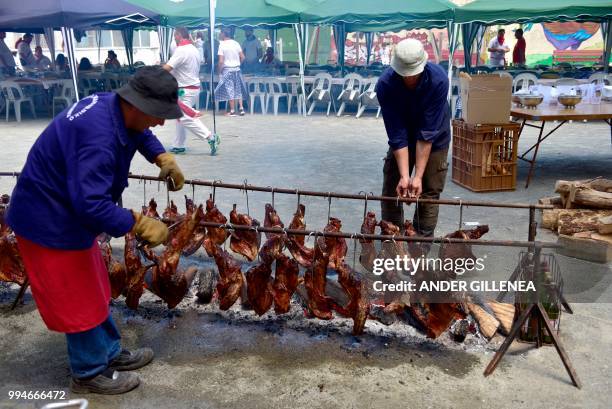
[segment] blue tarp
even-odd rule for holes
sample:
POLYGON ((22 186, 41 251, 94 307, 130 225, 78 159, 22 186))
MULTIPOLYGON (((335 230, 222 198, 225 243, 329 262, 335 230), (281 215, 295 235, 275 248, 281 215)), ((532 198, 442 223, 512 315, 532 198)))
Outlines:
POLYGON ((0 30, 5 31, 24 32, 29 31, 42 32, 42 27, 67 27, 83 29, 97 27, 120 30, 128 26, 149 25, 156 25, 160 22, 157 13, 121 0, 1 0, 0 5, 0 30))

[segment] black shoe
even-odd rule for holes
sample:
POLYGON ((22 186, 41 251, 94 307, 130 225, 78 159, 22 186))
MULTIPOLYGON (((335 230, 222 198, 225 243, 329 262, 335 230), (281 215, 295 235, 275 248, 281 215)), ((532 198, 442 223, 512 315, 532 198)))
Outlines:
POLYGON ((122 350, 118 357, 109 363, 109 367, 117 371, 129 371, 138 369, 150 363, 154 356, 153 350, 150 348, 141 348, 134 351, 129 351, 125 349, 122 350))
POLYGON ((121 373, 108 368, 102 373, 90 379, 71 378, 70 388, 73 393, 83 394, 88 393, 94 393, 108 395, 113 395, 122 394, 130 391, 137 387, 140 382, 139 378, 136 374, 127 372, 121 373))

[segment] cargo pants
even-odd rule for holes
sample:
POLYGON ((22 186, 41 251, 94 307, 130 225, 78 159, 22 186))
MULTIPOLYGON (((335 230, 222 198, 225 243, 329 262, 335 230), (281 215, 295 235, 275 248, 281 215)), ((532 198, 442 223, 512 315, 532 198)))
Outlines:
MULTIPOLYGON (((444 188, 448 167, 448 148, 431 152, 422 180, 422 193, 420 198, 439 199, 440 195, 444 188)), ((418 203, 413 219, 413 224, 418 234, 422 236, 433 236, 437 222, 439 205, 433 204, 418 203)), ((389 149, 383 165, 383 182, 382 195, 397 197, 396 188, 400 179, 398 167, 392 149, 389 149)), ((404 219, 403 203, 398 205, 394 202, 386 201, 381 201, 381 213, 382 219, 393 223, 403 229, 404 219)), ((415 149, 411 149, 409 153, 409 171, 411 175, 415 164, 415 149)))

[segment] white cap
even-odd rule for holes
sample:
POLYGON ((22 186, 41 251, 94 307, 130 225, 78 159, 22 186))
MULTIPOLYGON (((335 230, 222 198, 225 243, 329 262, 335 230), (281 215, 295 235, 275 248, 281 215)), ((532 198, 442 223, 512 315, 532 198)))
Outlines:
POLYGON ((393 51, 390 65, 397 74, 404 77, 418 75, 423 71, 428 59, 428 55, 422 44, 419 40, 408 38, 410 39, 404 39, 395 46, 393 51))

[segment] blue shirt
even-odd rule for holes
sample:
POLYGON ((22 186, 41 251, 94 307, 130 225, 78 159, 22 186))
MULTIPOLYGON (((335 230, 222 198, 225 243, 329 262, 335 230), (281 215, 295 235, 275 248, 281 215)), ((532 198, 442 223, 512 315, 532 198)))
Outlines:
POLYGON ((150 130, 139 132, 126 129, 121 110, 119 95, 112 93, 100 93, 86 97, 54 118, 32 146, 11 198, 7 219, 9 226, 19 235, 44 247, 72 250, 85 249, 90 247, 98 234, 105 232, 115 237, 120 237, 132 229, 134 220, 130 211, 116 205, 127 184, 130 163, 137 150, 151 162, 165 149, 150 130))
POLYGON ((402 77, 395 72, 392 68, 388 68, 380 77, 376 86, 376 93, 380 104, 389 144, 392 150, 396 150, 406 147, 414 149, 418 140, 432 143, 432 151, 447 149, 451 140, 450 125, 450 114, 447 100, 449 84, 447 74, 441 66, 427 62, 416 89, 410 90, 404 85, 402 77))

